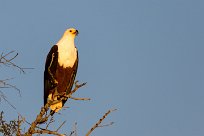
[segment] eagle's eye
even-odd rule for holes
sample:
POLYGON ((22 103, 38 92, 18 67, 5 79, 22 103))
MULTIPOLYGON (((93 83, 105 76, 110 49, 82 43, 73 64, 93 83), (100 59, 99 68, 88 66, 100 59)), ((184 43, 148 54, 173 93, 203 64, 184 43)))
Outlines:
POLYGON ((72 30, 69 31, 72 32, 72 30))

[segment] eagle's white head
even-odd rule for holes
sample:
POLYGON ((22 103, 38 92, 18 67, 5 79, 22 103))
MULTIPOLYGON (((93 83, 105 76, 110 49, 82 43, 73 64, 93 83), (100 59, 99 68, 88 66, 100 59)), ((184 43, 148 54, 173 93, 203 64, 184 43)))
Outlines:
POLYGON ((77 32, 79 31, 74 28, 70 28, 68 29, 64 32, 64 36, 68 36, 74 38, 76 37, 74 36, 77 36, 79 32, 77 32))
POLYGON ((77 30, 73 28, 70 28, 66 30, 61 38, 58 42, 57 45, 61 45, 64 46, 74 44, 74 40, 75 38, 78 34, 79 33, 78 30, 77 30))

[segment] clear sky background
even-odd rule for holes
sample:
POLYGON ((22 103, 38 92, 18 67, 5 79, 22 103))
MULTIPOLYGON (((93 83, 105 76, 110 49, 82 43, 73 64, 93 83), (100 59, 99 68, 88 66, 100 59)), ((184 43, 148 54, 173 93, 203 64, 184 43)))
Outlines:
POLYGON ((204 0, 87 0, 40 0, 30 1, 26 0, 10 1, 1 1, 0 3, 0 52, 6 52, 14 50, 20 54, 14 62, 23 67, 30 67, 35 69, 27 70, 27 74, 21 74, 16 70, 10 69, 10 71, 1 67, 1 79, 9 77, 15 77, 9 82, 14 84, 21 89, 22 97, 19 97, 17 92, 8 89, 4 90, 10 102, 16 106, 17 111, 4 102, 0 104, 1 110, 5 111, 7 119, 13 119, 17 118, 17 112, 21 113, 27 121, 32 122, 43 104, 43 75, 45 59, 52 45, 56 43, 67 28, 74 27, 78 29, 80 33, 76 40, 80 59, 77 79, 82 82, 88 82, 86 86, 78 91, 75 95, 77 97, 90 97, 92 101, 75 101, 71 100, 65 104, 71 108, 62 111, 55 116, 56 126, 67 119, 67 122, 61 131, 69 133, 74 123, 78 123, 77 127, 79 136, 84 135, 90 128, 108 109, 117 108, 118 110, 107 117, 104 123, 115 122, 111 127, 99 128, 93 132, 92 136, 204 136, 204 130, 204 39, 204 0))

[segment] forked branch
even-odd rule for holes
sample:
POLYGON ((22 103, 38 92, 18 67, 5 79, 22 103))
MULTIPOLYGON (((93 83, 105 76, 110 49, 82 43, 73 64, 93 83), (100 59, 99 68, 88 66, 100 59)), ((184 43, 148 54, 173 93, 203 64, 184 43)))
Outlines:
POLYGON ((17 68, 20 72, 25 73, 25 69, 33 69, 31 68, 23 68, 15 64, 13 61, 18 55, 19 54, 14 52, 16 51, 11 51, 5 54, 2 52, 0 56, 0 64, 2 64, 8 67, 12 67, 17 68))

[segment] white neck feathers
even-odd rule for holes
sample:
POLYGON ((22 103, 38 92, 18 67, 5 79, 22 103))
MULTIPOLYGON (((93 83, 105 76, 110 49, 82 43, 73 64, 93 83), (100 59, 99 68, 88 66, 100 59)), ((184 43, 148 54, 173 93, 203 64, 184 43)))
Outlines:
POLYGON ((67 35, 65 36, 64 34, 63 37, 59 40, 57 44, 58 48, 58 61, 59 65, 65 67, 63 68, 69 67, 73 67, 74 64, 77 58, 77 49, 75 47, 74 41, 74 37, 67 35))

